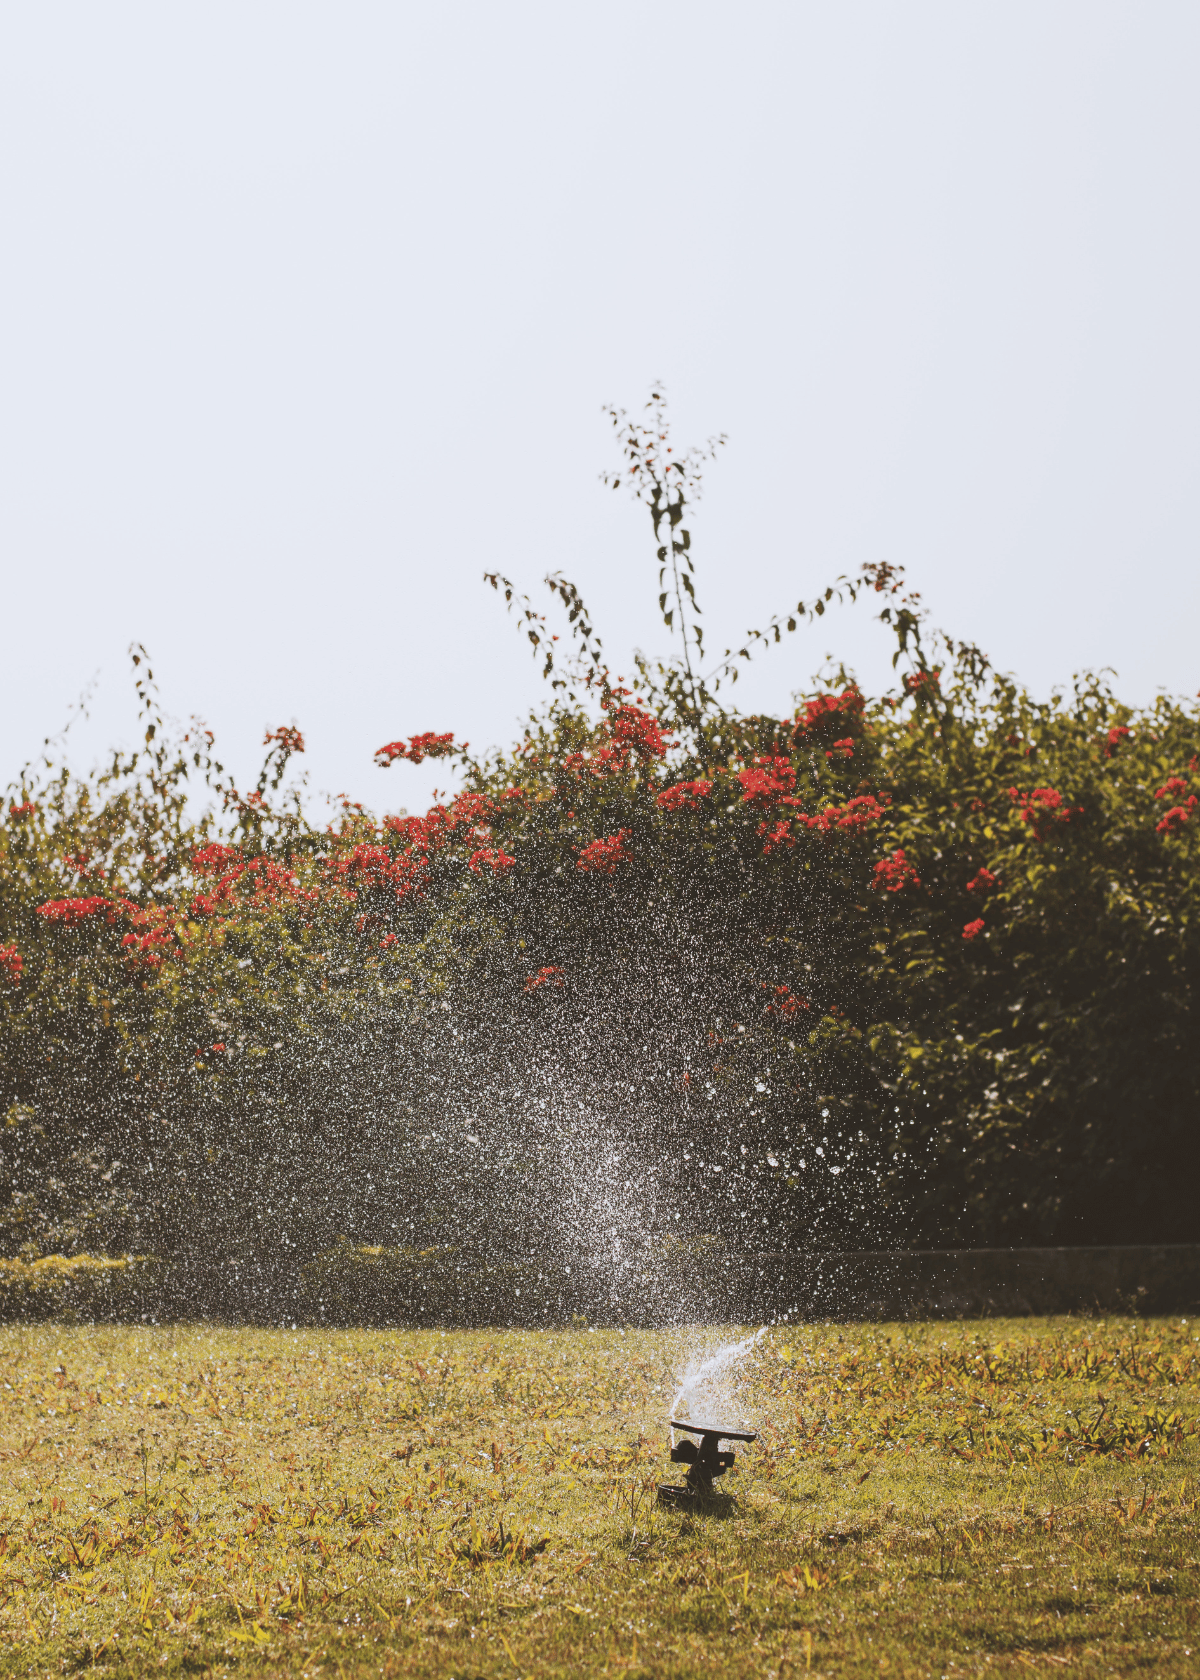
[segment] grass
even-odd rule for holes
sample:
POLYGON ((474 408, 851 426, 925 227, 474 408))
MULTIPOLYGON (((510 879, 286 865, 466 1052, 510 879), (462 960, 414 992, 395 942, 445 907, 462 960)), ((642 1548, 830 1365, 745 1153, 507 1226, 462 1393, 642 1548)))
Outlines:
POLYGON ((0 1674, 431 1676, 688 1676, 1128 1674, 1192 1677, 1199 1672, 1196 1427, 1200 1340, 1189 1323, 1062 1319, 971 1324, 805 1326, 771 1331, 748 1357, 726 1402, 762 1431, 726 1482, 734 1501, 726 1515, 693 1517, 654 1508, 655 1481, 680 1476, 665 1460, 664 1415, 686 1361, 725 1338, 718 1330, 400 1333, 44 1326, 0 1328, 0 1674))

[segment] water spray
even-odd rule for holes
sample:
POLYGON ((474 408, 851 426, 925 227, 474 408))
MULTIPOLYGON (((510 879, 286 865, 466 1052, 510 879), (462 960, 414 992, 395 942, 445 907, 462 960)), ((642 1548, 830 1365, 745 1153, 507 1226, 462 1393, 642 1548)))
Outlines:
POLYGON ((736 1456, 733 1451, 720 1451, 721 1440, 751 1443, 757 1439, 757 1433, 709 1423, 694 1423, 677 1415, 690 1393, 728 1367, 756 1345, 769 1328, 765 1325, 741 1342, 726 1344, 693 1369, 689 1369, 672 1404, 669 1422, 671 1437, 671 1462, 688 1464, 685 1484, 659 1484, 658 1503, 675 1508, 694 1509, 711 1503, 714 1497, 713 1481, 733 1466, 736 1456), (676 1430, 701 1439, 676 1442, 676 1430))

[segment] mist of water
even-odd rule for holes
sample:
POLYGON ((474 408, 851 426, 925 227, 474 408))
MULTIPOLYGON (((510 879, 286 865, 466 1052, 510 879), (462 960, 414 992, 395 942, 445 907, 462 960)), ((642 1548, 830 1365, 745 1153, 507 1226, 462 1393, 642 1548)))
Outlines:
MULTIPOLYGON (((720 1379, 730 1374, 734 1366, 755 1347, 771 1326, 765 1325, 741 1341, 725 1343, 703 1359, 689 1363, 670 1409, 670 1418, 690 1421, 693 1402, 702 1394, 707 1403, 729 1402, 732 1398, 720 1379)), ((675 1432, 671 1430, 671 1445, 675 1446, 675 1432)), ((709 1416, 702 1421, 712 1421, 709 1416)))

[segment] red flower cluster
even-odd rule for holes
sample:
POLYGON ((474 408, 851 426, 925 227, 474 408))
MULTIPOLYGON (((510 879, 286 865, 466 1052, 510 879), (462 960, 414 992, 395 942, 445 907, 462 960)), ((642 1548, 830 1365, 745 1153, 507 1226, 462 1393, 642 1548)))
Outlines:
POLYGON ((27 801, 19 805, 15 804, 10 804, 10 816, 14 818, 22 818, 34 814, 37 809, 36 805, 32 802, 27 801))
POLYGON ((127 958, 151 968, 159 967, 168 955, 175 952, 175 933, 172 927, 163 925, 170 912, 164 911, 156 913, 138 911, 132 919, 139 925, 151 924, 145 933, 130 932, 124 936, 121 943, 127 958))
POLYGON ((977 873, 967 884, 967 890, 973 892, 987 892, 998 884, 998 879, 987 867, 981 867, 977 873))
POLYGON ((237 848, 215 843, 196 851, 192 857, 192 866, 199 874, 207 874, 241 862, 241 853, 237 848))
POLYGON ((269 745, 277 743, 290 753, 302 753, 306 750, 303 736, 299 729, 293 727, 283 726, 273 731, 268 729, 264 736, 263 745, 269 745))
POLYGON ((852 759, 854 755, 854 743, 853 738, 848 737, 843 739, 835 741, 830 749, 826 750, 825 756, 829 760, 845 760, 852 759))
POLYGON ((915 869, 906 859, 906 855, 904 849, 897 849, 890 857, 879 860, 875 866, 872 887, 892 893, 896 893, 910 886, 915 887, 921 884, 915 869))
POLYGON ((1082 815, 1082 807, 1071 808, 1059 791, 1049 787, 1036 788, 1027 796, 1014 787, 1008 790, 1010 799, 1020 804, 1019 819, 1031 827, 1035 839, 1042 842, 1052 833, 1055 824, 1068 824, 1074 815, 1082 815))
POLYGON ((551 966, 540 968, 536 974, 528 977, 524 984, 523 990, 527 993, 532 992, 547 984, 553 985, 561 989, 565 984, 562 968, 551 966))
POLYGON ((515 865, 516 860, 499 848, 480 848, 473 853, 468 861, 469 868, 476 873, 480 873, 484 864, 490 865, 494 875, 498 875, 515 865))
POLYGON ((397 757, 419 764, 427 757, 438 758, 450 756, 457 750, 466 750, 467 743, 463 743, 461 749, 455 747, 453 733, 437 734, 430 731, 413 736, 409 741, 400 740, 387 744, 376 751, 374 757, 376 765, 387 768, 397 757))
MULTIPOLYGON (((766 1014, 777 1013, 785 1017, 793 1016, 801 1010, 808 1010, 811 1006, 807 998, 793 994, 785 984, 773 987, 774 997, 765 1007, 766 1014)), ((770 990, 767 984, 763 982, 763 989, 770 990)))
POLYGON ((1197 804, 1197 797, 1193 794, 1185 805, 1178 805, 1168 810, 1163 817, 1156 825, 1156 831, 1162 833, 1169 833, 1177 831, 1186 825, 1197 804))
POLYGON ((983 930, 985 926, 985 921, 981 918, 972 921, 966 924, 963 929, 963 939, 970 941, 977 937, 983 930))
POLYGON ((387 949, 396 942, 398 936, 394 933, 388 933, 380 940, 380 949, 387 949))
POLYGON ((1113 726, 1107 733, 1104 756, 1109 759, 1115 754, 1119 746, 1131 736, 1131 729, 1126 726, 1113 726))
MULTIPOLYGON (((858 795, 842 806, 830 805, 815 815, 808 815, 797 809, 794 819, 777 820, 772 827, 767 820, 761 823, 758 831, 764 838, 764 856, 781 845, 793 846, 797 837, 791 826, 792 821, 803 827, 828 835, 836 830, 845 833, 854 833, 862 830, 885 815, 886 806, 874 795, 858 795)), ((800 802, 796 797, 786 796, 779 801, 782 805, 798 807, 800 802)))
POLYGON ((9 981, 13 984, 19 983, 23 968, 23 958, 16 945, 0 946, 0 967, 6 974, 9 981))
POLYGON ((711 794, 713 787, 713 782, 705 780, 696 780, 676 784, 661 791, 656 797, 657 804, 665 811, 672 812, 692 807, 711 794))
POLYGON ((618 750, 636 753, 642 761, 663 757, 673 743, 665 734, 659 721, 651 714, 635 706, 623 705, 611 713, 609 723, 612 739, 618 750))
POLYGON ((875 795, 868 794, 855 796, 842 806, 830 805, 814 816, 800 815, 798 819, 809 828, 830 834, 834 829, 850 833, 862 830, 885 815, 885 807, 875 795))
POLYGON ((865 709, 865 699, 855 684, 851 684, 840 695, 824 694, 806 703, 797 718, 794 734, 798 736, 810 732, 826 732, 832 728, 842 727, 846 719, 857 718, 865 709))
POLYGON ((738 780, 742 787, 744 802, 766 803, 780 795, 789 793, 795 784, 796 770, 789 757, 757 757, 751 766, 738 772, 738 780))
POLYGON ((71 928, 99 914, 106 914, 109 925, 113 924, 119 916, 131 907, 126 900, 112 900, 101 897, 54 899, 38 907, 37 913, 50 922, 59 922, 71 928))
POLYGON ((928 670, 924 669, 904 675, 903 684, 906 692, 919 698, 923 695, 930 696, 940 692, 940 679, 941 667, 928 670))
POLYGON ((1184 778, 1177 776, 1171 776, 1155 793, 1155 799, 1173 798, 1180 797, 1188 793, 1189 784, 1184 778))
POLYGON ((614 872, 618 864, 630 861, 630 855, 624 845, 629 836, 630 830, 621 829, 617 834, 595 840, 582 849, 577 859, 577 868, 609 874, 614 872))
POLYGON ((775 822, 773 826, 766 822, 761 823, 758 833, 763 837, 763 856, 769 856, 772 851, 781 845, 794 846, 796 837, 792 829, 790 821, 785 819, 775 822))
POLYGON ((242 854, 233 848, 216 845, 205 848, 193 856, 193 866, 203 875, 224 868, 210 891, 198 894, 191 905, 191 914, 204 916, 233 911, 238 906, 234 890, 250 894, 253 903, 260 907, 281 901, 315 897, 315 893, 301 894, 297 876, 290 870, 263 856, 243 861, 242 854))

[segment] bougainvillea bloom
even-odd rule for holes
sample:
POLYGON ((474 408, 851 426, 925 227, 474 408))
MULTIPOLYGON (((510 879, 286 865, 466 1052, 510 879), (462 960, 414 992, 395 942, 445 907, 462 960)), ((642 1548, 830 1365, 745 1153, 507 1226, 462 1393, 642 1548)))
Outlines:
POLYGON ((548 984, 561 988, 565 985, 565 979, 561 967, 549 966, 538 970, 536 974, 528 977, 524 984, 523 990, 528 993, 548 984))
POLYGON ((876 796, 867 794, 854 797, 843 806, 834 805, 828 806, 814 816, 800 815, 799 820, 809 828, 827 834, 835 830, 850 833, 862 830, 885 815, 885 807, 876 796))
POLYGON ((595 840, 582 849, 577 859, 577 868, 610 874, 614 872, 618 864, 630 861, 630 855, 624 847, 630 831, 622 829, 617 834, 595 840))
POLYGON ((616 748, 634 752, 642 759, 663 757, 672 743, 665 734, 657 718, 636 706, 624 705, 609 714, 609 727, 616 748))
MULTIPOLYGON (((807 1010, 811 1007, 807 998, 793 994, 787 985, 778 985, 773 988, 774 996, 766 1006, 765 1013, 777 1013, 785 1017, 794 1015, 802 1009, 807 1010)), ((770 989, 764 982, 764 989, 770 989)))
POLYGON ((914 867, 907 861, 904 849, 897 849, 891 856, 880 860, 875 865, 872 886, 890 893, 896 893, 908 887, 915 887, 920 885, 919 877, 914 867))
POLYGON ((975 876, 967 882, 967 890, 973 892, 987 892, 998 884, 998 879, 987 867, 981 867, 975 876))
POLYGON ((141 934, 131 932, 125 935, 121 941, 127 959, 138 961, 151 968, 161 965, 168 954, 176 954, 174 950, 175 935, 173 929, 159 926, 141 934))
POLYGON ((821 695, 805 704, 802 711, 797 714, 796 735, 812 732, 827 732, 831 729, 844 727, 846 720, 856 718, 864 711, 865 699, 856 686, 852 684, 839 695, 827 694, 821 695))
POLYGON ((1187 794, 1189 785, 1183 777, 1172 776, 1160 787, 1155 792, 1155 799, 1174 798, 1181 797, 1187 794))
POLYGON ((828 760, 843 760, 852 759, 854 755, 854 743, 853 738, 848 737, 834 742, 829 750, 827 748, 825 755, 828 760))
POLYGON ((19 805, 15 804, 10 804, 10 815, 14 818, 21 818, 32 815, 36 812, 36 804, 27 801, 19 805))
POLYGON ((1107 732, 1105 751, 1105 757, 1110 758, 1114 755, 1120 745, 1131 736, 1131 729, 1126 726, 1115 726, 1107 732))
POLYGON ((490 865, 494 874, 501 874, 506 870, 515 865, 516 860, 499 848, 480 848, 473 853, 468 861, 469 868, 476 873, 480 873, 484 864, 490 865))
POLYGON ((377 765, 385 768, 398 758, 420 764, 426 757, 438 758, 452 755, 456 750, 465 750, 466 742, 461 749, 455 747, 453 733, 437 734, 433 732, 425 732, 414 736, 408 741, 400 740, 387 744, 376 751, 374 758, 377 765))
POLYGON ((940 668, 924 669, 904 675, 903 685, 907 693, 920 697, 922 695, 930 696, 940 691, 940 668))
POLYGON ((5 946, 0 946, 0 968, 12 984, 17 984, 20 980, 23 968, 23 958, 16 945, 12 944, 5 946))
POLYGON ((1156 825, 1156 831, 1162 833, 1171 833, 1183 828, 1188 822, 1197 803, 1197 799, 1194 795, 1189 798, 1186 806, 1181 805, 1171 808, 1156 825))
POLYGON ((984 929, 985 923, 983 919, 977 919, 965 924, 963 931, 963 938, 966 940, 972 940, 978 936, 984 929))
POLYGON ((1060 791, 1049 787, 1035 788, 1030 794, 1024 795, 1015 787, 1008 790, 1010 798, 1021 806, 1018 812, 1019 819, 1030 826, 1035 839, 1042 841, 1052 832, 1056 824, 1068 824, 1074 816, 1082 815, 1082 807, 1071 808, 1060 791))
POLYGON ((676 784, 661 791, 656 795, 656 803, 665 811, 672 812, 692 807, 711 794, 714 783, 706 780, 697 780, 676 784))
POLYGON ((385 950, 395 943, 398 936, 394 933, 388 933, 380 940, 380 948, 385 950))
POLYGON ((756 758, 751 766, 738 772, 738 780, 742 788, 744 801, 761 803, 769 801, 779 795, 789 793, 795 784, 796 770, 790 759, 781 756, 756 758))
POLYGON ((36 912, 50 922, 55 922, 70 926, 75 926, 97 915, 106 914, 110 925, 117 917, 130 907, 125 900, 111 900, 101 897, 69 898, 49 901, 38 908, 36 912))
POLYGON ((273 731, 269 730, 265 732, 263 744, 269 745, 277 743, 290 753, 305 753, 305 744, 303 736, 299 729, 292 727, 284 726, 273 731))
POLYGON ((767 822, 761 824, 758 832, 764 838, 763 850, 764 856, 770 855, 773 850, 782 845, 793 846, 795 841, 790 822, 786 820, 782 820, 772 825, 767 822))
POLYGON ((220 844, 212 844, 193 853, 192 867, 201 874, 213 872, 241 862, 241 853, 237 848, 220 844))

